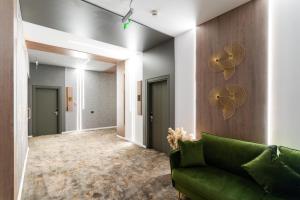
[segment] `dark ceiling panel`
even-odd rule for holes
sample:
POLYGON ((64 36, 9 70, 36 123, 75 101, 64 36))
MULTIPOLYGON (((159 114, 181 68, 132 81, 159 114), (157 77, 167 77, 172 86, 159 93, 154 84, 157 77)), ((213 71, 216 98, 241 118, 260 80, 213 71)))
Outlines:
POLYGON ((20 0, 23 20, 25 21, 70 33, 104 42, 124 47, 141 51, 144 51, 172 38, 172 37, 154 30, 148 27, 135 22, 133 22, 127 30, 123 30, 121 21, 122 17, 118 15, 81 0, 20 0))

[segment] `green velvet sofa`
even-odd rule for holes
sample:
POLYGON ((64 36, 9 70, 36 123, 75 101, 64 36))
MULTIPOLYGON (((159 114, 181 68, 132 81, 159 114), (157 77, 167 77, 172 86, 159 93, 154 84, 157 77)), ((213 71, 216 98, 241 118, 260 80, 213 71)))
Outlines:
POLYGON ((207 166, 184 168, 180 167, 180 157, 181 155, 179 150, 171 152, 170 157, 172 183, 175 188, 189 198, 193 200, 292 200, 296 199, 300 200, 300 197, 278 196, 266 193, 250 176, 241 166, 257 157, 268 147, 265 145, 247 142, 210 135, 204 133, 202 136, 204 156, 207 166))

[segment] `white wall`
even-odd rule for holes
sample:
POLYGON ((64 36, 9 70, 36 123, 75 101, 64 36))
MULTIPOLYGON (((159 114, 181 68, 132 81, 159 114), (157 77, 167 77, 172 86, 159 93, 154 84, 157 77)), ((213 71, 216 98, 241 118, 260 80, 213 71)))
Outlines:
POLYGON ((17 191, 18 197, 16 198, 20 199, 21 195, 23 182, 24 178, 25 169, 28 150, 28 114, 27 108, 28 104, 27 99, 28 85, 29 63, 28 54, 23 34, 23 27, 21 15, 20 10, 18 5, 17 15, 16 30, 16 56, 14 74, 14 130, 15 160, 15 181, 16 185, 15 191, 17 191))
POLYGON ((139 145, 143 146, 143 115, 137 115, 137 81, 143 80, 143 57, 141 53, 138 54, 128 59, 125 63, 125 138, 139 145))
POLYGON ((300 54, 300 27, 299 23, 300 15, 300 0, 270 0, 270 18, 269 53, 270 53, 269 68, 269 143, 287 146, 290 147, 300 149, 300 77, 300 64, 299 60, 300 54))
POLYGON ((175 127, 182 127, 190 133, 195 133, 195 114, 196 110, 195 101, 195 71, 196 59, 195 55, 196 47, 196 33, 195 29, 194 29, 175 38, 175 127))

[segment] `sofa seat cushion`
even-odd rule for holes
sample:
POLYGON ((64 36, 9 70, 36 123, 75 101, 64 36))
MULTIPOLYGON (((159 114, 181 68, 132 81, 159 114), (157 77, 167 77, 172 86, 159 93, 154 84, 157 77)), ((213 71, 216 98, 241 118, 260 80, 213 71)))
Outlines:
POLYGON ((196 194, 203 199, 218 200, 222 199, 223 200, 256 200, 263 199, 265 194, 263 190, 253 181, 230 173, 210 166, 204 166, 206 167, 182 168, 177 168, 172 171, 172 177, 175 183, 175 187, 179 187, 183 188, 187 191, 192 194, 196 194))

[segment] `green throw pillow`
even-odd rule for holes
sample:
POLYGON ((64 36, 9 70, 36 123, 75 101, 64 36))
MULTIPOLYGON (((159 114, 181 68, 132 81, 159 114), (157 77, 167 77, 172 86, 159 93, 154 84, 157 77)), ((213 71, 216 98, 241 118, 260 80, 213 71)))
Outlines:
POLYGON ((300 151, 280 146, 282 147, 279 147, 280 154, 279 155, 280 160, 281 160, 285 163, 291 168, 299 174, 300 174, 300 151))
POLYGON ((283 162, 279 160, 276 152, 273 148, 268 148, 261 154, 257 158, 241 166, 252 176, 252 177, 257 183, 263 187, 266 192, 277 194, 300 194, 300 175, 288 166, 283 162))
POLYGON ((196 141, 183 141, 179 140, 178 142, 181 154, 180 166, 183 167, 203 166, 207 164, 205 164, 203 149, 203 142, 202 140, 196 141))

